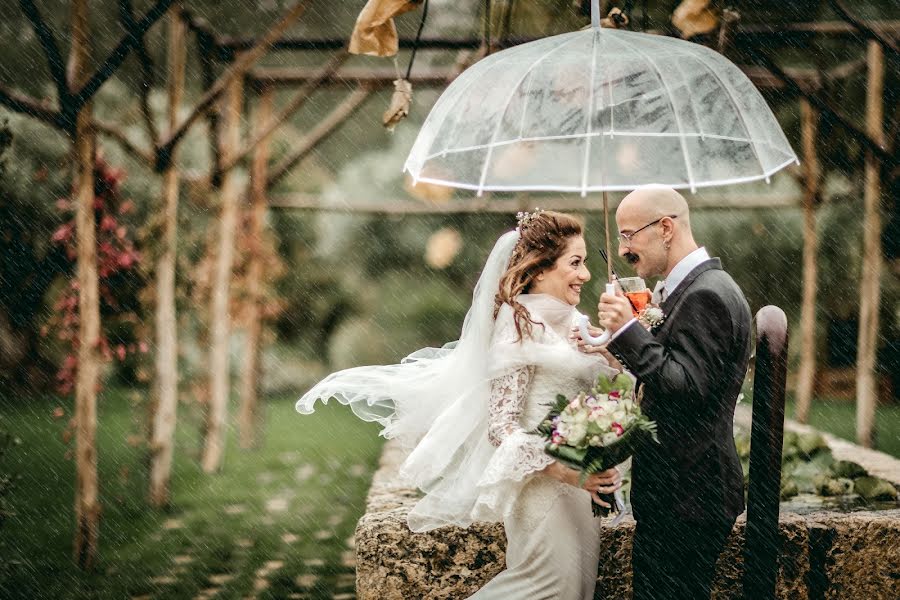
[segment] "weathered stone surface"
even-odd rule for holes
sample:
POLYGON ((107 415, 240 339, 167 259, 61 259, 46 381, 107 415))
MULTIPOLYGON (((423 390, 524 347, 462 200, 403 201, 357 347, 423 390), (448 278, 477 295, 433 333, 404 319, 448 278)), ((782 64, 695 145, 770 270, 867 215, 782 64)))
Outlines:
POLYGON ((831 532, 831 543, 824 548, 825 561, 824 568, 828 584, 823 597, 835 600, 846 600, 882 598, 900 599, 900 511, 882 511, 870 513, 855 513, 837 516, 829 513, 813 515, 822 519, 831 532))
MULTIPOLYGON (((479 523, 467 529, 447 527, 422 534, 410 533, 405 518, 418 496, 416 491, 403 486, 395 476, 403 455, 396 445, 388 443, 370 490, 366 514, 359 522, 356 533, 357 571, 357 595, 361 600, 452 599, 468 597, 503 568, 505 557, 505 538, 501 524, 479 523)), ((781 545, 777 591, 778 599, 893 600, 900 597, 895 589, 900 585, 900 510, 850 513, 821 512, 805 515, 783 512, 780 517, 781 545)), ((629 598, 631 591, 631 549, 634 521, 627 517, 618 526, 604 528, 595 600, 629 598)), ((745 518, 741 515, 719 561, 713 596, 717 600, 741 598, 745 518)))

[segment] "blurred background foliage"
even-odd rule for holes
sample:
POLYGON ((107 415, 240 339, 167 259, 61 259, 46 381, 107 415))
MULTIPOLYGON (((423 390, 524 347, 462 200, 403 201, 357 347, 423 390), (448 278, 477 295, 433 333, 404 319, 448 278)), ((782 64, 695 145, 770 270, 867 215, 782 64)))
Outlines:
MULTIPOLYGON (((382 90, 275 188, 273 194, 302 193, 316 195, 333 210, 319 213, 286 209, 271 209, 267 217, 282 274, 271 281, 271 330, 264 363, 267 387, 301 389, 329 370, 358 364, 391 362, 424 345, 439 345, 457 337, 481 265, 497 236, 515 225, 513 216, 482 215, 379 217, 342 214, 339 206, 393 200, 414 202, 399 171, 414 136, 439 92, 417 88, 410 117, 391 135, 378 124, 390 94, 382 90)), ((69 144, 62 135, 38 123, 0 108, 4 121, 0 178, 0 383, 6 391, 48 388, 58 364, 61 349, 38 335, 70 269, 49 239, 64 218, 55 203, 69 194, 69 144)), ((826 117, 822 117, 818 147, 826 185, 819 213, 819 365, 853 366, 856 340, 856 298, 860 265, 863 150, 859 142, 826 117)), ((732 197, 753 193, 789 197, 798 207, 763 209, 703 209, 692 215, 698 240, 719 256, 744 290, 754 312, 767 303, 782 306, 794 327, 800 319, 802 230, 801 190, 788 174, 779 174, 770 186, 744 186, 725 190, 732 197)), ((194 183, 184 183, 179 221, 179 305, 184 373, 204 373, 204 278, 217 211, 216 190, 194 183)), ((152 324, 152 268, 160 204, 160 177, 101 137, 104 160, 127 171, 122 193, 136 205, 129 218, 144 256, 140 275, 148 285, 136 317, 152 324)), ((52 98, 53 90, 39 43, 15 2, 0 5, 0 82, 36 97, 52 98)), ((883 275, 881 369, 886 375, 899 373, 900 292, 897 257, 900 229, 896 194, 886 188, 884 248, 889 261, 883 275)), ((201 0, 188 5, 220 35, 254 36, 274 22, 291 2, 275 0, 248 3, 201 0)), ((587 3, 568 0, 516 1, 510 21, 512 36, 551 35, 585 25, 587 3)), ((147 143, 136 95, 141 79, 137 59, 129 56, 122 69, 102 90, 94 103, 97 116, 120 125, 133 138, 147 143)), ((766 48, 782 66, 828 68, 865 53, 864 38, 837 41, 818 38, 793 47, 775 40, 766 48)), ((828 1, 734 0, 743 24, 835 20, 828 1)), ((293 36, 347 38, 362 4, 315 1, 288 34, 293 36)), ((433 0, 424 36, 480 37, 483 2, 433 0)), ((343 89, 323 89, 273 137, 274 161, 343 97, 343 89)), ((121 34, 114 0, 91 2, 93 60, 99 61, 121 34)), ((148 51, 156 67, 150 103, 161 124, 165 107, 165 26, 161 22, 147 34, 148 51)), ((189 176, 204 174, 210 166, 206 124, 198 124, 180 147, 178 162, 189 176)), ((865 68, 826 91, 846 115, 863 122, 865 68)), ((799 148, 799 102, 779 90, 766 94, 795 149, 799 148)), ((38 4, 66 54, 68 45, 69 2, 46 0, 38 4)), ((900 19, 900 5, 891 0, 864 0, 851 7, 861 18, 900 19)), ((277 52, 264 57, 261 66, 321 65, 325 52, 277 52)), ((605 269, 598 253, 588 262, 595 275, 579 309, 592 315, 605 269)), ((650 27, 667 30, 677 0, 648 3, 650 27)), ((202 90, 196 52, 189 53, 185 115, 202 90)), ((421 51, 415 65, 450 65, 456 60, 454 52, 421 51)), ((589 246, 599 248, 603 239, 601 218, 594 212, 586 218, 589 246)), ((888 113, 898 100, 897 69, 889 69, 884 103, 888 113)), ((414 37, 419 12, 397 19, 401 37, 414 37)), ((389 68, 391 60, 354 56, 347 66, 389 68)), ((141 365, 131 365, 123 380, 140 386, 141 365)), ((729 57, 742 64, 751 61, 734 48, 729 57)), ((280 90, 275 103, 287 101, 293 90, 280 90)), ((150 2, 135 2, 137 12, 145 11, 150 2)), ((405 67, 409 53, 403 51, 397 63, 405 67)), ((248 116, 256 99, 247 93, 248 116)), ((494 36, 503 28, 494 14, 494 36)))

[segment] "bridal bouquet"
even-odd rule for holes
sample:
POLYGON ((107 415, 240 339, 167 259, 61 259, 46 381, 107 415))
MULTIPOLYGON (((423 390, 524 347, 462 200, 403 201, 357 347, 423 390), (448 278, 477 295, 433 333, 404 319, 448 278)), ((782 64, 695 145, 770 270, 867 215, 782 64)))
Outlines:
MULTIPOLYGON (((532 433, 540 435, 547 440, 545 448, 546 453, 581 473, 582 483, 589 475, 608 469, 625 461, 643 444, 658 442, 655 423, 642 414, 636 401, 632 381, 626 374, 619 374, 613 380, 601 374, 592 390, 579 392, 572 400, 559 394, 548 415, 532 433)), ((594 516, 608 516, 617 506, 612 494, 604 494, 600 496, 614 508, 607 508, 592 502, 594 516)))

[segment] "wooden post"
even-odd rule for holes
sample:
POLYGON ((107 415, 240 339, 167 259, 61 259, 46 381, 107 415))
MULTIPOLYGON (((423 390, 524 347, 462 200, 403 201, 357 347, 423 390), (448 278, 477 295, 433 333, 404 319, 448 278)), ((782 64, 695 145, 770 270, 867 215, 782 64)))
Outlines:
MULTIPOLYGON (((229 340, 230 330, 230 285, 234 256, 234 246, 240 194, 240 183, 232 171, 222 175, 221 204, 218 244, 211 296, 211 345, 209 354, 210 372, 210 396, 205 444, 202 457, 202 469, 208 473, 215 472, 221 468, 225 442, 225 433, 230 384, 229 340)), ((226 90, 223 136, 223 162, 228 162, 240 149, 241 112, 243 101, 243 77, 237 76, 229 80, 226 90)))
MULTIPOLYGON (((872 151, 866 150, 865 173, 862 278, 860 286, 860 300, 857 366, 857 443, 866 447, 872 447, 874 440, 875 410, 878 392, 876 371, 879 321, 879 309, 881 293, 880 278, 882 262, 881 236, 882 230, 879 161, 872 151)), ((884 145, 883 121, 884 54, 881 47, 877 41, 869 41, 867 55, 868 68, 866 92, 866 133, 879 144, 884 145)))
POLYGON ((249 256, 247 275, 247 288, 250 305, 246 331, 247 335, 244 356, 241 387, 241 400, 239 418, 240 446, 245 449, 254 446, 258 412, 261 353, 262 322, 261 317, 263 299, 261 285, 263 267, 262 262, 262 249, 263 224, 267 207, 266 184, 272 118, 273 90, 271 86, 266 86, 261 93, 255 121, 256 135, 264 133, 254 151, 250 183, 250 193, 251 203, 249 215, 250 219, 247 243, 249 256))
MULTIPOLYGON (((179 188, 179 172, 173 161, 168 164, 163 174, 163 211, 162 249, 157 264, 156 343, 156 369, 155 408, 152 425, 149 502, 155 507, 164 507, 169 501, 169 487, 176 421, 178 377, 177 361, 178 355, 175 298, 175 282, 179 188)), ((186 50, 186 26, 180 14, 180 6, 176 3, 170 11, 169 18, 168 62, 168 125, 170 133, 178 124, 178 112, 184 89, 186 50)))
POLYGON ((816 319, 817 265, 816 260, 818 243, 816 229, 816 205, 819 181, 819 167, 816 148, 817 127, 819 114, 817 109, 813 108, 807 99, 801 98, 804 197, 803 270, 801 317, 801 337, 800 362, 796 392, 796 402, 795 417, 800 423, 807 423, 814 390, 816 337, 815 332, 816 319))
POLYGON ((778 557, 781 544, 778 521, 779 509, 788 339, 787 320, 783 311, 776 306, 765 306, 756 314, 756 366, 751 434, 750 470, 744 556, 743 597, 748 600, 774 600, 778 570, 778 557))
MULTIPOLYGON (((79 290, 79 339, 75 407, 76 431, 76 472, 74 560, 83 569, 91 569, 97 556, 100 512, 96 441, 97 415, 96 396, 100 364, 99 347, 100 339, 99 301, 94 203, 95 136, 91 126, 92 106, 88 101, 77 111, 74 136, 74 186, 76 201, 77 255, 77 274, 79 290)), ((77 89, 85 82, 88 53, 88 11, 87 0, 74 0, 72 4, 72 39, 68 70, 69 89, 77 89)))

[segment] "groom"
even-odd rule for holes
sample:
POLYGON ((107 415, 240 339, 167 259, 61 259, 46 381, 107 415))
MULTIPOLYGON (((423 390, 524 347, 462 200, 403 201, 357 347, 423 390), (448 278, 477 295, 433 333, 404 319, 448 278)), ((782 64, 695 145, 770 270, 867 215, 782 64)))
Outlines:
POLYGON ((617 209, 616 221, 619 232, 619 252, 643 278, 662 276, 663 280, 655 293, 666 320, 651 333, 633 318, 629 302, 624 296, 603 294, 599 304, 599 322, 614 333, 607 347, 643 384, 642 410, 658 424, 659 443, 633 457, 632 507, 637 524, 633 543, 634 600, 709 599, 716 563, 737 516, 744 508, 743 476, 733 439, 733 414, 750 356, 751 311, 740 289, 722 267, 719 258, 712 258, 693 239, 687 202, 676 190, 661 186, 645 186, 626 196, 617 209))

